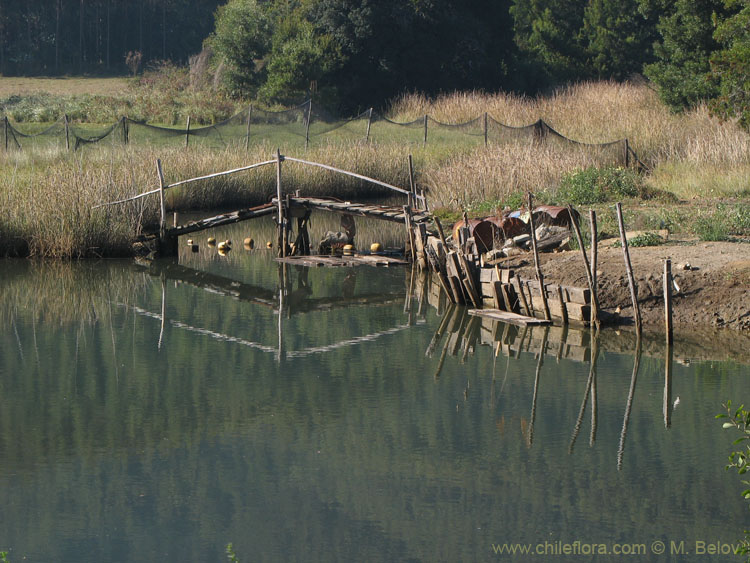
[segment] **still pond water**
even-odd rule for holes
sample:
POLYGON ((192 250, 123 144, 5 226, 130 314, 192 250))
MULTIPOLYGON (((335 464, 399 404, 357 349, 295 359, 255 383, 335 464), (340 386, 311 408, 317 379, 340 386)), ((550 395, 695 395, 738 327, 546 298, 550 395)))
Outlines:
MULTIPOLYGON (((159 262, 149 270, 127 261, 74 264, 0 262, 0 547, 12 562, 224 561, 230 541, 239 561, 623 561, 613 550, 631 554, 629 561, 733 561, 737 556, 696 554, 696 549, 735 543, 750 523, 738 475, 723 470, 733 437, 714 418, 728 398, 738 403, 750 399, 750 370, 741 358, 719 362, 675 353, 669 385, 665 385, 666 361, 660 343, 645 342, 635 377, 635 342, 627 333, 603 332, 592 351, 589 333, 572 330, 525 331, 475 321, 435 298, 407 268, 280 269, 265 248, 245 252, 239 244, 224 258, 203 244, 197 254, 183 247, 178 262, 159 262), (500 554, 515 544, 529 545, 537 556, 500 554)), ((242 241, 246 233, 237 227, 215 235, 242 241)), ((260 248, 271 233, 257 232, 260 248)))

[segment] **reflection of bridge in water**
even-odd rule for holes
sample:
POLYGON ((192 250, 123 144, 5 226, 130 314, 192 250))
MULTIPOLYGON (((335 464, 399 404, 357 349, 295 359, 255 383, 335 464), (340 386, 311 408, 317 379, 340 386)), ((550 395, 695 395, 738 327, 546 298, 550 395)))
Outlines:
MULTIPOLYGON (((159 320, 161 324, 158 347, 163 343, 165 325, 276 355, 277 362, 321 354, 372 341, 407 330, 414 325, 423 323, 426 306, 434 307, 441 320, 424 354, 430 358, 440 353, 434 377, 438 379, 448 356, 459 357, 462 364, 481 346, 490 347, 495 358, 506 357, 506 366, 500 395, 507 380, 511 361, 519 359, 522 354, 532 354, 536 360, 529 418, 524 429, 524 438, 529 448, 533 445, 539 391, 543 384, 543 370, 545 358, 587 363, 589 371, 576 420, 571 432, 569 453, 573 452, 588 410, 590 418, 589 443, 592 447, 596 439, 598 419, 597 363, 602 343, 610 352, 633 353, 633 351, 607 345, 596 331, 563 326, 519 326, 468 314, 467 308, 448 302, 444 293, 432 294, 427 276, 412 269, 408 284, 403 291, 355 294, 354 290, 357 268, 353 269, 345 281, 351 285, 335 297, 313 297, 308 281, 308 268, 278 263, 279 279, 277 289, 270 289, 180 265, 175 262, 156 261, 149 264, 149 274, 160 277, 162 288, 162 304, 160 314, 133 307, 136 313, 159 320), (218 295, 232 298, 271 310, 278 317, 278 340, 275 346, 240 338, 166 317, 167 280, 174 280, 218 295), (387 329, 359 336, 353 336, 328 344, 287 351, 284 342, 283 321, 295 315, 360 306, 386 306, 404 302, 405 321, 387 329), (297 275, 290 276, 288 269, 293 268, 297 275)), ((635 342, 633 369, 625 405, 617 457, 617 468, 622 468, 629 424, 634 400, 642 350, 641 338, 635 342)), ((672 404, 672 348, 666 345, 663 410, 665 428, 671 427, 672 404)))

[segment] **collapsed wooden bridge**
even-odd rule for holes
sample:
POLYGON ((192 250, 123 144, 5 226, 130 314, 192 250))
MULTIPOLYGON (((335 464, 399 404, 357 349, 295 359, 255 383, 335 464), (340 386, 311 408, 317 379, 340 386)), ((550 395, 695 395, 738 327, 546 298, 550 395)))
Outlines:
MULTIPOLYGON (((353 254, 355 216, 398 223, 405 225, 404 255, 421 270, 432 271, 435 285, 453 303, 467 305, 476 310, 489 307, 485 312, 521 325, 539 324, 538 316, 543 316, 545 323, 551 323, 553 316, 565 325, 572 321, 585 324, 599 320, 596 296, 590 279, 588 291, 582 288, 564 288, 545 284, 539 265, 533 214, 529 214, 529 227, 537 271, 536 280, 522 280, 513 276, 513 270, 499 267, 497 262, 486 262, 464 212, 464 221, 446 238, 439 220, 429 210, 424 192, 418 193, 414 179, 412 160, 409 154, 409 189, 405 189, 346 170, 283 155, 277 150, 273 159, 230 170, 167 184, 164 179, 161 162, 157 160, 159 187, 130 198, 101 205, 121 204, 154 194, 159 194, 160 210, 158 227, 139 236, 138 242, 145 244, 158 256, 176 256, 178 250, 177 237, 216 227, 267 216, 274 216, 277 230, 277 260, 305 266, 370 264, 374 265, 404 264, 408 262, 374 252, 370 254, 353 254), (276 167, 276 194, 268 204, 245 208, 178 225, 176 213, 172 227, 167 225, 165 192, 176 187, 271 165, 276 167), (384 205, 346 201, 328 197, 304 197, 297 191, 293 194, 284 191, 282 181, 282 163, 287 161, 324 169, 370 183, 406 197, 403 205, 384 205), (326 257, 321 244, 317 256, 311 247, 308 227, 311 214, 315 209, 341 215, 341 231, 338 239, 331 239, 326 257), (427 231, 430 224, 435 226, 436 232, 427 231), (296 237, 292 240, 292 228, 296 226, 296 237)), ((528 209, 534 209, 529 194, 528 209)))

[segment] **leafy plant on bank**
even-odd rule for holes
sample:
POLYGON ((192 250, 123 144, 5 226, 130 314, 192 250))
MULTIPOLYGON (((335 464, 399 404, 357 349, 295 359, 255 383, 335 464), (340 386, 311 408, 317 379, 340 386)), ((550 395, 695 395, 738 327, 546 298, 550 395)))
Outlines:
POLYGON ((583 170, 573 172, 563 176, 556 198, 562 203, 569 203, 577 205, 586 205, 645 195, 645 190, 642 179, 636 172, 620 167, 589 167, 583 170))
MULTIPOLYGON (((727 401, 725 406, 726 414, 722 413, 716 416, 717 419, 728 419, 723 425, 723 429, 736 429, 740 435, 731 445, 736 446, 744 443, 745 447, 729 453, 729 462, 725 469, 736 469, 739 475, 745 475, 750 469, 750 410, 745 410, 743 405, 733 411, 731 401, 727 401)), ((744 530, 745 537, 740 542, 736 554, 747 555, 746 563, 750 563, 750 530, 744 530)), ((744 479, 743 484, 749 486, 741 494, 746 501, 750 501, 750 481, 744 479)))

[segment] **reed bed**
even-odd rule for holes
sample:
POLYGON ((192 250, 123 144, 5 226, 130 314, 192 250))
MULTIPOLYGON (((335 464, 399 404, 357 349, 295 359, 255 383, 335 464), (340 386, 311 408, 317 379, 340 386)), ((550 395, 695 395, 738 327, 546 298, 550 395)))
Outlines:
MULTIPOLYGON (((152 196, 123 205, 92 209, 94 205, 130 197, 158 186, 155 163, 160 157, 168 183, 271 159, 277 146, 263 144, 212 151, 201 147, 91 146, 72 154, 56 149, 0 153, 0 206, 0 255, 17 254, 59 258, 128 254, 133 236, 158 219, 158 197, 152 196)), ((646 85, 601 82, 572 85, 543 98, 527 98, 510 94, 454 93, 432 100, 417 94, 402 96, 390 107, 390 118, 405 122, 426 114, 445 123, 465 122, 487 111, 496 121, 515 126, 531 124, 541 117, 562 134, 582 142, 595 143, 625 138, 651 169, 645 181, 653 188, 669 191, 681 198, 743 196, 750 194, 750 136, 732 123, 723 123, 711 117, 705 106, 680 115, 671 114, 646 85)), ((413 154, 418 185, 426 188, 432 204, 460 211, 483 202, 504 203, 525 190, 554 192, 563 176, 590 166, 607 166, 606 155, 572 145, 551 143, 540 145, 527 141, 486 146, 470 141, 451 145, 406 143, 401 139, 380 139, 369 144, 332 137, 305 150, 298 145, 281 146, 282 153, 370 176, 401 187, 408 186, 407 154, 413 154)), ((169 190, 167 201, 169 210, 210 209, 264 203, 275 193, 275 167, 267 167, 169 190)), ((287 161, 283 166, 283 181, 286 191, 300 190, 304 195, 327 195, 349 200, 384 194, 363 182, 287 161)))

